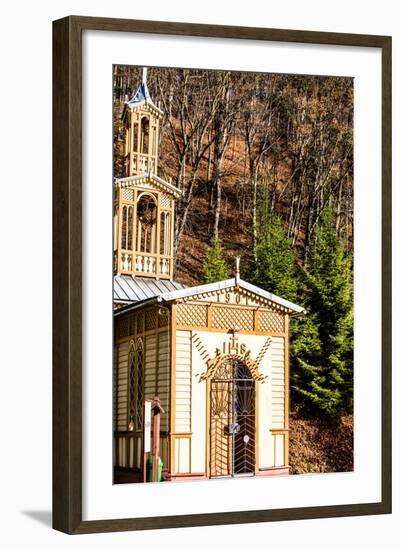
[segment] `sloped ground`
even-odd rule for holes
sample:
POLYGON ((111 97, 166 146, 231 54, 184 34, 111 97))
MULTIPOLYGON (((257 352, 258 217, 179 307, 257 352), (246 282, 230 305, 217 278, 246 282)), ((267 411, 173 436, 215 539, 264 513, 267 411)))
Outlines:
POLYGON ((339 426, 334 426, 320 419, 306 419, 301 417, 297 410, 290 415, 290 433, 289 460, 292 474, 342 472, 353 471, 353 416, 348 416, 343 417, 339 426))

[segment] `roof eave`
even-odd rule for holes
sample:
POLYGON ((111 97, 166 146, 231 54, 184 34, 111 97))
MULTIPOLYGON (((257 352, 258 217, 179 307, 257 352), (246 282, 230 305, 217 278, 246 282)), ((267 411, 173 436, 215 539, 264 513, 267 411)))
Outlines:
POLYGON ((275 295, 241 279, 237 281, 234 277, 223 281, 201 285, 164 293, 160 296, 161 300, 167 302, 191 297, 200 294, 204 294, 237 286, 255 294, 273 303, 275 303, 297 314, 305 314, 306 310, 302 307, 289 301, 275 295))
POLYGON ((114 311, 114 316, 117 317, 125 313, 134 311, 135 310, 139 309, 142 307, 155 304, 160 302, 160 296, 156 296, 154 297, 148 298, 134 303, 128 304, 114 311))
POLYGON ((146 105, 156 112, 161 116, 164 114, 162 110, 158 107, 150 100, 145 99, 140 101, 130 103, 130 101, 126 102, 125 105, 128 108, 132 110, 132 109, 139 108, 144 105, 146 105))
POLYGON ((115 185, 127 183, 131 181, 135 181, 137 179, 145 178, 149 178, 155 180, 159 185, 163 186, 177 198, 178 198, 182 195, 182 191, 176 187, 172 184, 164 180, 152 172, 129 176, 122 178, 115 178, 114 183, 115 185))

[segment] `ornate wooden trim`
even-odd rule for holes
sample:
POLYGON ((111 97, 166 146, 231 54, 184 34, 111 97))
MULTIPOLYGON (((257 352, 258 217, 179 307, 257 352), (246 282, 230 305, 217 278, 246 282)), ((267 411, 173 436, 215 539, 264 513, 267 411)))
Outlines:
POLYGON ((177 301, 177 326, 184 330, 209 330, 215 332, 225 332, 231 329, 235 326, 239 327, 239 332, 253 334, 267 334, 284 335, 287 329, 285 323, 285 314, 256 306, 224 304, 216 302, 187 302, 177 301))
POLYGON ((217 353, 215 357, 208 360, 207 363, 207 369, 204 373, 199 376, 199 381, 209 380, 213 378, 217 369, 218 369, 221 364, 228 360, 233 360, 237 359, 245 364, 248 368, 254 380, 262 382, 267 378, 267 375, 263 375, 259 373, 259 365, 255 360, 251 358, 250 354, 250 350, 247 350, 244 355, 234 354, 227 354, 217 353))

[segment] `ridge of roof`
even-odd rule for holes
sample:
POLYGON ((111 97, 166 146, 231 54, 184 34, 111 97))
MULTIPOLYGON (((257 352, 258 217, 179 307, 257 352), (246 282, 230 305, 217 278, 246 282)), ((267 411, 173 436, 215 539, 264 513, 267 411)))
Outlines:
MULTIPOLYGON (((194 287, 186 287, 173 290, 156 295, 151 299, 136 303, 131 307, 124 308, 125 311, 136 309, 146 302, 146 304, 153 303, 168 302, 183 298, 188 298, 200 294, 222 290, 233 287, 238 287, 253 293, 263 298, 279 305, 296 313, 307 313, 304 308, 285 299, 277 296, 248 282, 241 279, 230 278, 219 282, 198 285, 194 287)), ((121 310, 117 310, 116 315, 123 312, 121 310)))

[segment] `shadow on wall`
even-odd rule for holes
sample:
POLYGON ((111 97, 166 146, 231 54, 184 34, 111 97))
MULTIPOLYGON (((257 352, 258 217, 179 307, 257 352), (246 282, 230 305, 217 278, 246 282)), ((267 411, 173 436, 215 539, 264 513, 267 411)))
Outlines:
POLYGON ((39 523, 51 528, 52 526, 52 514, 50 510, 22 510, 21 513, 39 523))

